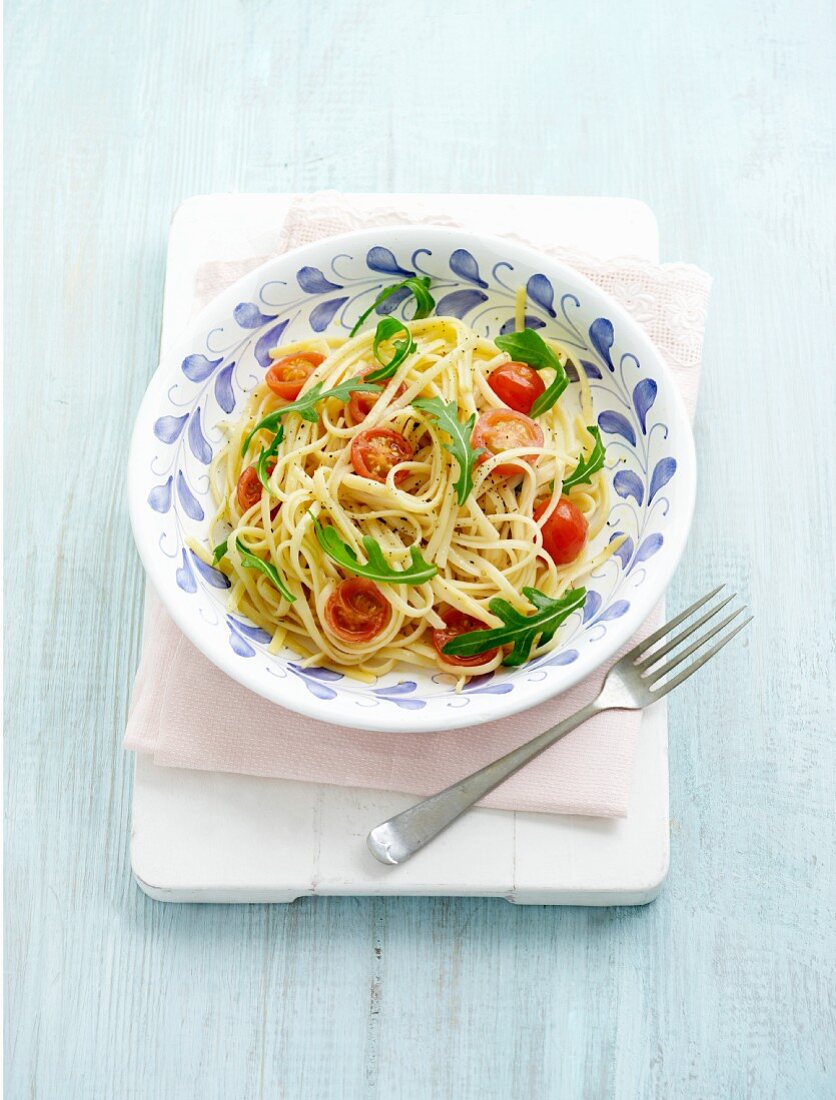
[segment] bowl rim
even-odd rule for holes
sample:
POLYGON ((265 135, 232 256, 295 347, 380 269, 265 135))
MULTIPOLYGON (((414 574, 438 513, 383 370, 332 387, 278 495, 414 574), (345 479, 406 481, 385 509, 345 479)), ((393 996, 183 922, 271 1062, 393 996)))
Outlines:
MULTIPOLYGON (((664 595, 685 550, 694 514, 697 478, 695 444, 690 419, 673 373, 644 329, 617 300, 576 269, 516 239, 446 226, 404 224, 362 228, 305 244, 272 257, 232 283, 189 320, 179 337, 162 352, 157 366, 148 382, 136 415, 129 448, 127 478, 129 515, 135 543, 144 569, 166 611, 186 638, 221 672, 282 709, 298 713, 332 727, 336 725, 372 732, 437 733, 507 719, 558 697, 601 669, 638 629, 664 595), (276 264, 289 264, 325 245, 350 248, 363 242, 388 243, 420 233, 423 243, 440 242, 479 249, 485 246, 512 254, 508 257, 558 275, 563 281, 602 301, 607 316, 630 333, 631 346, 643 363, 650 362, 655 377, 664 379, 666 401, 670 403, 672 427, 682 451, 677 488, 679 521, 670 531, 665 559, 652 574, 653 579, 632 604, 639 611, 612 622, 593 665, 582 660, 566 666, 557 691, 550 676, 502 696, 471 696, 471 705, 444 713, 440 708, 392 713, 383 707, 345 711, 335 724, 325 703, 302 689, 283 699, 259 668, 239 659, 207 631, 200 629, 199 616, 189 614, 185 600, 179 599, 147 524, 144 472, 139 465, 147 450, 145 433, 157 410, 161 384, 193 349, 208 320, 219 313, 230 314, 248 287, 258 283, 276 264)), ((275 681, 276 688, 287 681, 275 681)))

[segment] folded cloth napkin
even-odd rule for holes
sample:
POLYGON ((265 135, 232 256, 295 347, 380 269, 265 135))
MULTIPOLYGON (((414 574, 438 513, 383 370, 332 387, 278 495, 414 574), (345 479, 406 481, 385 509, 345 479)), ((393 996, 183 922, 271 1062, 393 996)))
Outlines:
MULTIPOLYGON (((224 771, 313 782, 427 794, 443 788, 560 721, 594 697, 604 677, 603 670, 553 700, 508 719, 444 733, 416 734, 367 732, 323 723, 283 709, 252 693, 217 669, 180 633, 149 586, 145 646, 137 674, 124 744, 127 749, 152 754, 157 765, 224 771)), ((490 794, 482 804, 507 809, 617 817, 627 814, 632 761, 641 714, 615 711, 598 715, 490 794)), ((551 248, 549 253, 583 273, 620 301, 646 329, 673 372, 692 418, 696 403, 709 279, 700 269, 684 264, 654 265, 630 258, 603 262, 575 252, 551 248)), ((453 224, 450 219, 421 210, 362 212, 334 192, 295 200, 272 254, 364 225, 415 223, 453 224)), ((270 257, 263 254, 248 259, 203 265, 196 277, 195 311, 247 271, 270 257)), ((652 615, 642 634, 652 629, 652 615)))

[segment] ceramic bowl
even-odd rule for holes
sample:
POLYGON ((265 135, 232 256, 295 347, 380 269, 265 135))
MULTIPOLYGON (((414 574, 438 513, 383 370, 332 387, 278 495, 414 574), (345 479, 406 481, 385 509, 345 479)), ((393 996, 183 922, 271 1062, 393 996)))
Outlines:
MULTIPOLYGON (((189 639, 222 671, 278 705, 327 722, 374 730, 439 731, 507 717, 558 695, 607 661, 638 627, 662 595, 683 551, 692 517, 696 476, 693 440, 686 412, 669 370, 640 326, 612 299, 575 271, 517 243, 442 227, 406 226, 365 230, 321 241, 278 257, 246 276, 217 298, 195 319, 181 345, 163 359, 148 387, 137 418, 129 461, 129 495, 132 526, 143 564, 170 615, 189 639), (324 331, 346 333, 383 287, 415 273, 431 277, 438 313, 457 316, 478 331, 493 336, 512 328, 516 288, 527 285, 527 324, 558 340, 582 365, 592 384, 598 426, 607 447, 612 506, 602 545, 621 532, 627 536, 617 553, 587 581, 586 605, 561 627, 559 647, 521 668, 505 669, 473 680, 457 695, 452 676, 405 667, 364 685, 326 668, 302 668, 292 651, 268 654, 269 634, 227 608, 225 575, 203 564, 186 546, 190 536, 207 541, 214 507, 209 494, 208 463, 223 440, 219 422, 235 416, 269 364, 268 351, 276 345, 324 331)), ((397 293, 384 306, 400 316, 405 303, 397 293)))

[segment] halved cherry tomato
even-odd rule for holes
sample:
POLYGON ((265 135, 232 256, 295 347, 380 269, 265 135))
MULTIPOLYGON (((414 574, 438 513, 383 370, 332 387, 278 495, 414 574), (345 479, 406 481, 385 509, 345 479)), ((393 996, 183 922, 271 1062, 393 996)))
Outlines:
MULTIPOLYGON (((237 497, 239 506, 243 513, 251 508, 261 499, 263 488, 254 466, 248 466, 240 475, 237 485, 237 497)), ((277 504, 271 511, 271 518, 275 518, 281 504, 277 504)), ((271 462, 268 467, 271 472, 275 466, 275 462, 271 462)))
POLYGON ((537 371, 526 364, 513 361, 504 364, 492 371, 488 379, 488 385, 499 398, 513 410, 526 414, 530 412, 535 401, 545 390, 545 385, 537 371))
POLYGON ((240 475, 237 485, 237 497, 239 505, 242 511, 246 511, 255 505, 261 498, 263 487, 258 478, 255 467, 249 466, 240 475))
MULTIPOLYGON (((363 421, 383 394, 381 389, 381 393, 363 392, 354 391, 350 396, 346 410, 347 420, 350 426, 355 426, 363 421)), ((361 373, 360 378, 364 378, 369 373, 380 368, 377 366, 371 366, 361 373)), ((395 395, 395 399, 401 396, 404 391, 404 386, 400 385, 395 395)))
POLYGON ((434 628, 433 633, 433 644, 440 660, 444 665, 460 667, 470 667, 482 665, 489 662, 496 656, 498 649, 494 648, 470 657, 465 657, 443 654, 443 647, 454 638, 462 634, 469 633, 477 630, 488 629, 487 624, 456 609, 449 609, 441 614, 445 624, 445 628, 434 628))
POLYGON ((340 640, 351 643, 363 643, 369 641, 382 631, 391 620, 392 606, 375 583, 365 578, 351 577, 341 582, 328 599, 325 612, 328 627, 340 640))
MULTIPOLYGON (((351 460, 355 470, 359 475, 384 484, 388 473, 397 464, 412 459, 414 452, 413 447, 403 435, 392 429, 380 427, 363 431, 354 437, 351 446, 351 460)), ((396 485, 408 475, 408 471, 399 471, 395 476, 396 485)))
MULTIPOLYGON (((557 565, 564 565, 574 561, 583 549, 587 539, 588 521, 576 506, 565 495, 561 497, 555 509, 542 527, 543 547, 557 565)), ((551 503, 547 499, 536 506, 533 515, 536 522, 551 503)))
POLYGON ((267 371, 265 381, 271 391, 284 400, 292 401, 297 398, 305 382, 310 375, 324 360, 324 355, 312 352, 301 352, 286 356, 274 362, 267 371))
MULTIPOLYGON (((538 447, 543 445, 544 437, 542 430, 538 424, 523 413, 512 409, 491 409, 480 415, 473 432, 472 440, 474 447, 483 447, 488 453, 480 456, 476 463, 484 462, 491 456, 506 450, 531 445, 538 447)), ((521 472, 521 467, 512 462, 496 465, 494 472, 501 476, 511 476, 521 472)), ((537 455, 524 456, 527 462, 536 463, 537 455)))

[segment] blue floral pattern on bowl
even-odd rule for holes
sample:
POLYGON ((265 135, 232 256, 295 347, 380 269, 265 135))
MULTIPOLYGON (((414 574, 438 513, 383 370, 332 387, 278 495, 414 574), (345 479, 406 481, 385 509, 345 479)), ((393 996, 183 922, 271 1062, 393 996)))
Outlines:
MULTIPOLYGON (((130 480, 132 522, 145 566, 180 627, 224 670, 278 703, 329 720, 368 728, 431 729, 470 724, 525 708, 569 686, 611 654, 632 632, 658 599, 685 543, 694 496, 693 444, 684 411, 662 361, 631 318, 579 275, 523 247, 433 226, 370 231, 325 241, 268 263, 212 303, 197 321, 184 349, 161 364, 142 405, 132 446, 130 480), (457 694, 452 676, 400 669, 370 686, 327 669, 303 668, 293 652, 268 654, 269 634, 225 609, 226 576, 201 561, 188 547, 190 537, 206 541, 213 508, 207 468, 224 440, 222 423, 233 416, 270 363, 268 351, 278 344, 328 330, 346 333, 383 287, 412 275, 430 275, 439 314, 456 316, 487 336, 513 329, 517 285, 526 284, 526 326, 545 330, 569 351, 591 381, 600 432, 607 446, 612 505, 605 541, 626 536, 615 555, 588 580, 586 606, 562 627, 560 647, 527 665, 476 678, 457 694)), ((409 315, 408 295, 398 292, 376 309, 379 314, 409 315)))

